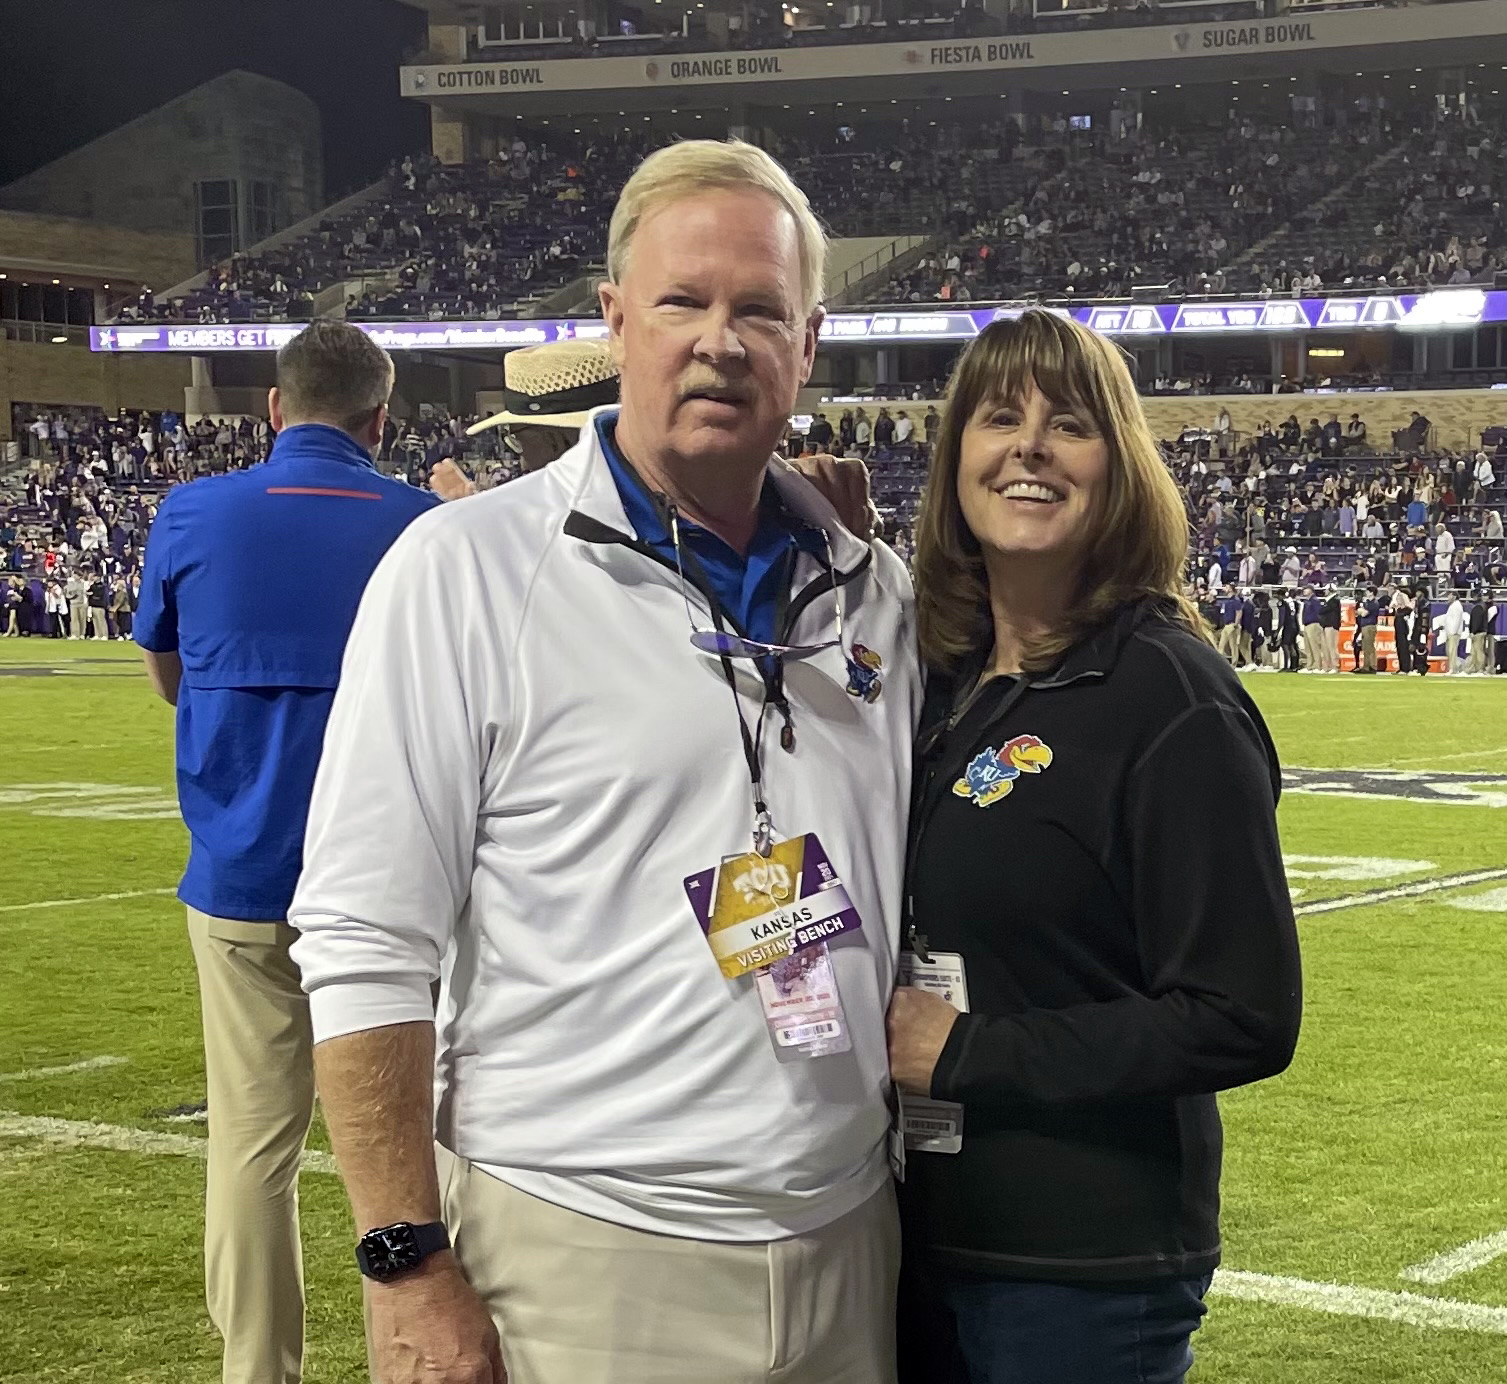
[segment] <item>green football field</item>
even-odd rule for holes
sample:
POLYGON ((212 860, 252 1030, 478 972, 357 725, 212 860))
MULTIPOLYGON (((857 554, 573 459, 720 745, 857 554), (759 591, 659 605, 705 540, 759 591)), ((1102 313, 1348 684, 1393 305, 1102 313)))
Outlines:
MULTIPOLYGON (((1225 1256, 1193 1378, 1200 1384, 1457 1384, 1507 1380, 1507 680, 1262 676, 1247 683, 1268 717, 1291 778, 1280 817, 1305 950, 1307 1013, 1299 1056, 1285 1076, 1226 1098, 1225 1256)), ((0 1206, 0 1381, 195 1384, 217 1379, 218 1346, 202 1311, 199 1255, 202 1128, 164 1115, 203 1096, 197 1001, 182 911, 172 895, 186 847, 172 792, 171 713, 152 696, 130 646, 7 640, 0 644, 0 850, 0 1206)), ((350 1261, 351 1228, 338 1180, 315 1158, 302 1181, 310 1308, 308 1380, 363 1380, 357 1279, 350 1261)))

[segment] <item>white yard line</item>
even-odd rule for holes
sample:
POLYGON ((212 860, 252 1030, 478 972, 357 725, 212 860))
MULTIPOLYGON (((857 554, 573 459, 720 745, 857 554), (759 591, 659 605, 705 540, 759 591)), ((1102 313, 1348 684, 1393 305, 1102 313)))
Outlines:
POLYGON ((1210 1293, 1220 1296, 1332 1314, 1384 1320, 1422 1328, 1507 1335, 1507 1307, 1491 1306, 1421 1295, 1229 1270, 1217 1271, 1210 1293))
POLYGON ((109 893, 86 897, 44 900, 27 903, 0 905, 0 913, 59 907, 81 906, 95 903, 176 894, 176 886, 162 888, 109 893))
POLYGON ((1405 1280, 1426 1284, 1440 1284, 1473 1271, 1507 1255, 1507 1228, 1493 1234, 1482 1237, 1404 1269, 1400 1276, 1405 1280))
MULTIPOLYGON (((1410 767, 1431 768, 1440 763, 1482 759, 1494 757, 1507 756, 1507 745, 1483 750, 1475 750, 1424 757, 1399 759, 1384 767, 1410 767)), ((1487 774, 1482 776, 1488 778, 1494 775, 1487 774)))
MULTIPOLYGON (((34 1138, 55 1146, 68 1148, 87 1147, 142 1154, 166 1154, 202 1159, 207 1158, 208 1140, 186 1135, 152 1131, 101 1123, 22 1115, 11 1112, 0 1112, 0 1137, 34 1138)), ((327 1152, 311 1150, 303 1154, 302 1167, 307 1173, 334 1174, 337 1170, 333 1156, 327 1152)))
MULTIPOLYGON (((1217 1296, 1317 1311, 1331 1314, 1392 1321, 1423 1328, 1507 1335, 1507 1309, 1415 1294, 1317 1282, 1232 1270, 1219 1270, 1210 1291, 1217 1296)), ((87 1147, 141 1154, 162 1154, 204 1159, 207 1154, 207 1139, 106 1124, 0 1112, 0 1136, 35 1139, 59 1148, 87 1147)), ((331 1154, 310 1150, 303 1155, 303 1171, 333 1175, 337 1170, 331 1154)))
POLYGON ((126 1057, 105 1055, 82 1060, 66 1064, 25 1069, 8 1073, 0 1073, 0 1083, 8 1083, 42 1079, 79 1072, 118 1067, 129 1063, 126 1057))
POLYGON ((1302 916, 1376 904, 1402 898, 1416 897, 1490 881, 1507 878, 1507 867, 1468 872, 1431 879, 1298 905, 1294 911, 1297 916, 1302 916))

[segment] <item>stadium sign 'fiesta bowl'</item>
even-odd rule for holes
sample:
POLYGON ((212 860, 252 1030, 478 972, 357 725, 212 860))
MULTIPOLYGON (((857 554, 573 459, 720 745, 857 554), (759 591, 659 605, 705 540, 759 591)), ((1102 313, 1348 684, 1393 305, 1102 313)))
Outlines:
MULTIPOLYGON (((1423 294, 1158 304, 1086 304, 1049 308, 1109 336, 1153 336, 1382 328, 1409 330, 1448 330, 1507 320, 1507 291, 1460 288, 1423 294)), ((570 339, 601 339, 607 328, 599 318, 462 321, 360 322, 355 324, 388 350, 437 350, 508 349, 570 339)), ((169 352, 208 353, 277 350, 301 330, 304 323, 266 324, 128 324, 91 328, 91 350, 98 352, 169 352)), ((1031 305, 1011 305, 917 311, 890 309, 831 314, 820 332, 824 343, 861 342, 967 341, 995 320, 1017 317, 1031 305)))

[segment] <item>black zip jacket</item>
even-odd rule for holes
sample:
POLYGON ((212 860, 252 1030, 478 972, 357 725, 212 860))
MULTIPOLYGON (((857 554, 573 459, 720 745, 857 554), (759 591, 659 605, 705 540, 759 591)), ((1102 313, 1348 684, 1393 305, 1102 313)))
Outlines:
POLYGON ((1219 1263, 1218 1203, 1222 1134, 1214 1093, 1280 1073, 1292 1059, 1301 1013, 1299 948, 1274 820, 1281 775, 1263 719, 1222 657, 1151 602, 1143 602, 1083 641, 1048 675, 990 680, 972 697, 978 668, 930 683, 918 749, 908 888, 917 947, 963 955, 971 1012, 957 1020, 934 1074, 931 1094, 966 1106, 960 1154, 911 1153, 902 1195, 909 1253, 919 1261, 1003 1277, 1109 1283, 1203 1275, 1219 1263))

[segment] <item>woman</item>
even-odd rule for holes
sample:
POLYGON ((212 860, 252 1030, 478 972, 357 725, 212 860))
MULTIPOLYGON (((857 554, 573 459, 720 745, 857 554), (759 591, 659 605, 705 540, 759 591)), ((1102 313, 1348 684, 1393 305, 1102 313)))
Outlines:
POLYGON ((1298 948, 1274 819, 1280 772, 1259 712, 1201 634, 1179 587, 1188 541, 1182 507, 1117 348, 1077 324, 1035 311, 989 326, 964 354, 952 384, 918 527, 916 568, 921 647, 932 672, 918 748, 910 856, 908 936, 930 983, 954 970, 967 1014, 922 987, 898 989, 890 1014, 892 1074, 904 1094, 962 1103, 957 1152, 911 1150, 903 1190, 909 1244, 901 1339, 910 1379, 936 1384, 1172 1384, 1183 1379, 1219 1247, 1217 1213, 1221 1134, 1213 1092, 1275 1075, 1290 1062, 1300 1015, 1298 948))

